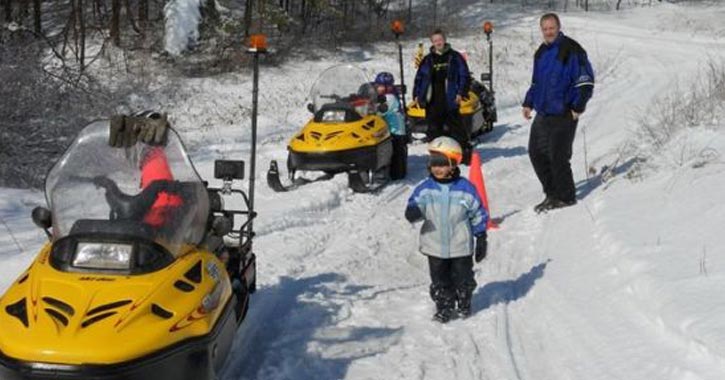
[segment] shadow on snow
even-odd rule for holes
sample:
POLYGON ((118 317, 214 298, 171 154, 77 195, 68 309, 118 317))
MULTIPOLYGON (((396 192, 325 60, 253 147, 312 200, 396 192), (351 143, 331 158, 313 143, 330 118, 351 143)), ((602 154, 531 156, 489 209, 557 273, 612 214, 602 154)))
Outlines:
POLYGON ((349 304, 349 299, 364 289, 359 286, 345 285, 346 277, 335 273, 326 273, 306 278, 282 277, 278 284, 260 289, 254 294, 247 319, 237 334, 234 346, 221 377, 225 380, 294 378, 298 380, 311 379, 343 379, 351 363, 362 358, 378 355, 397 343, 403 328, 337 326, 345 317, 344 305, 349 304))
POLYGON ((481 288, 473 295, 473 312, 474 314, 487 309, 501 303, 507 304, 518 300, 526 296, 534 286, 537 280, 543 277, 546 267, 551 260, 548 260, 533 267, 527 272, 522 274, 516 279, 488 283, 481 288))

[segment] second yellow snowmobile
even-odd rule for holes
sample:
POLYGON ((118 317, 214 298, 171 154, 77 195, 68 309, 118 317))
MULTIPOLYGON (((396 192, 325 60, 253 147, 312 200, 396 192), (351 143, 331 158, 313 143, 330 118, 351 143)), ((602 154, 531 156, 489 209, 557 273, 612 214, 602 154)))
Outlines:
POLYGON ((268 185, 275 191, 287 191, 307 183, 331 178, 338 173, 347 173, 350 187, 356 192, 369 192, 379 188, 389 180, 389 173, 393 152, 392 136, 384 119, 378 115, 381 105, 374 87, 360 68, 348 63, 331 67, 324 71, 312 88, 310 95, 311 103, 307 106, 313 116, 300 132, 295 134, 288 144, 287 170, 290 183, 286 185, 282 184, 278 165, 276 161, 271 162, 267 177, 268 185), (324 174, 313 179, 302 178, 298 173, 307 171, 318 171, 324 174))

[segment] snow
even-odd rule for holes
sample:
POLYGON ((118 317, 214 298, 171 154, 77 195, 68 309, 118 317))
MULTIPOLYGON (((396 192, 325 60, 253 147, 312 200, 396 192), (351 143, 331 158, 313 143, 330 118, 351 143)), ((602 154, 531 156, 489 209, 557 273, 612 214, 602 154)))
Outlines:
MULTIPOLYGON (((343 177, 301 188, 294 193, 274 193, 263 183, 269 160, 285 160, 287 139, 307 120, 306 97, 317 74, 335 63, 354 62, 371 74, 397 67, 394 44, 380 44, 364 50, 353 47, 309 61, 294 59, 279 67, 264 67, 261 78, 260 142, 257 172, 257 206, 260 216, 255 224, 260 283, 247 320, 240 329, 222 378, 226 380, 257 379, 474 379, 601 380, 628 379, 721 380, 725 374, 725 300, 720 290, 725 284, 725 238, 723 234, 725 169, 719 152, 725 151, 725 127, 683 129, 667 146, 649 152, 645 164, 623 153, 622 146, 637 141, 637 117, 652 111, 652 101, 673 89, 673 83, 695 77, 707 62, 725 51, 721 20, 725 5, 701 7, 668 4, 616 13, 570 13, 562 15, 565 31, 586 47, 599 78, 594 97, 580 124, 572 163, 579 193, 577 206, 538 216, 531 209, 543 197, 526 153, 530 123, 522 120, 518 106, 530 78, 531 58, 538 42, 537 14, 530 12, 505 21, 503 12, 495 13, 496 84, 500 123, 476 148, 482 154, 493 217, 501 219, 502 230, 490 233, 489 258, 477 266, 473 317, 442 326, 430 320, 434 308, 427 294, 429 281, 425 259, 416 252, 417 229, 401 217, 410 191, 425 175, 425 146, 411 146, 408 179, 394 183, 377 195, 351 194, 343 177), (587 176, 591 166, 598 172, 607 165, 610 174, 587 176), (584 159, 584 133, 588 160, 584 159)), ((200 173, 210 179, 215 158, 248 158, 251 79, 249 72, 208 78, 194 78, 172 85, 156 83, 160 95, 151 104, 168 111, 188 144, 200 173)), ((6 288, 31 260, 46 237, 28 220, 31 208, 44 202, 41 193, 0 188, 0 264, 0 289, 6 288)), ((486 51, 481 32, 452 37, 453 46, 468 51, 474 73, 480 73, 486 51)), ((477 26, 488 8, 468 4, 465 21, 477 26)), ((413 57, 418 40, 405 41, 405 59, 413 57)), ((414 70, 406 63, 406 79, 409 84, 414 70)))
POLYGON ((172 0, 164 6, 165 22, 165 38, 164 42, 165 50, 172 55, 179 55, 185 51, 192 44, 198 39, 199 35, 198 27, 201 21, 201 0, 172 0))

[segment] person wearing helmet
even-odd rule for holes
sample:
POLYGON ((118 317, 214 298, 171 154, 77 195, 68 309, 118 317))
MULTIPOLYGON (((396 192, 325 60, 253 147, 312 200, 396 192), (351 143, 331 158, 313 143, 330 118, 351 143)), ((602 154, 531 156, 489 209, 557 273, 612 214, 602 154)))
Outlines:
POLYGON ((442 30, 436 29, 430 36, 431 46, 430 53, 423 58, 416 74, 413 89, 414 102, 425 108, 428 127, 428 139, 432 140, 439 136, 446 135, 454 138, 464 149, 464 163, 469 163, 471 150, 469 132, 465 127, 460 112, 460 105, 467 96, 471 85, 471 75, 466 61, 463 55, 452 48, 446 41, 446 36, 442 30), (445 125, 448 131, 443 130, 445 125))
POLYGON ((466 318, 471 314, 471 298, 476 285, 473 273, 473 255, 478 263, 487 255, 487 242, 486 227, 489 217, 473 184, 461 175, 458 167, 463 157, 463 150, 458 142, 448 137, 438 137, 429 144, 428 149, 430 154, 428 165, 430 176, 415 188, 408 201, 405 216, 409 222, 424 221, 420 230, 419 247, 420 252, 428 257, 431 280, 430 295, 436 306, 434 320, 444 323, 455 317, 466 318))
POLYGON ((391 179, 396 180, 405 178, 407 171, 407 137, 403 113, 396 89, 394 85, 395 80, 393 74, 386 72, 381 72, 375 77, 374 84, 378 97, 386 106, 380 108, 383 118, 387 124, 393 139, 393 153, 390 173, 391 179))

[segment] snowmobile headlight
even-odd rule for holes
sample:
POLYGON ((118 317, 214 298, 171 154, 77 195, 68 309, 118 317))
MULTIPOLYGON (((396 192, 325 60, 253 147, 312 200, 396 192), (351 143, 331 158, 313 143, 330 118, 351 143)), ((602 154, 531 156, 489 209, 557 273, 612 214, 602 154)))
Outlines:
POLYGON ((346 111, 332 110, 328 110, 330 111, 325 111, 322 118, 322 122, 329 122, 340 123, 345 122, 346 111))
POLYGON ((73 262, 73 266, 78 268, 95 269, 126 270, 130 269, 131 259, 133 252, 133 244, 103 243, 99 243, 79 242, 77 246, 73 262))

